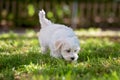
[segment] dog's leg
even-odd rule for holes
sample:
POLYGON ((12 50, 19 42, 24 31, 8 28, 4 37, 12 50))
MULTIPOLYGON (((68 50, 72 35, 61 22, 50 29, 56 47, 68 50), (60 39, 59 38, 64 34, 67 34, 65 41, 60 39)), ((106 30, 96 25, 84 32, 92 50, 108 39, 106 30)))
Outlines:
POLYGON ((43 37, 38 36, 40 47, 41 45, 41 53, 43 54, 47 53, 48 48, 45 43, 43 39, 41 38, 43 37))
POLYGON ((50 56, 57 58, 61 58, 61 55, 56 51, 51 51, 50 54, 50 56))
POLYGON ((50 56, 57 58, 58 58, 58 56, 54 54, 56 54, 56 53, 52 51, 50 52, 50 56))
POLYGON ((43 54, 47 53, 47 47, 45 47, 41 46, 41 53, 43 54))

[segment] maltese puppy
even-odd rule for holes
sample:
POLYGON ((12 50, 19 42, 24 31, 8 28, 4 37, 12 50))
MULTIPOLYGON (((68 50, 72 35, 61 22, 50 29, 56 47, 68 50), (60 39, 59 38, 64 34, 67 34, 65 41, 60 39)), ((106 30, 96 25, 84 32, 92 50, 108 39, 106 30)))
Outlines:
POLYGON ((41 25, 41 29, 38 35, 39 40, 41 47, 41 51, 43 54, 47 52, 48 49, 50 49, 50 55, 56 58, 62 58, 66 60, 67 61, 76 61, 78 58, 78 53, 80 49, 79 42, 79 41, 72 29, 64 25, 59 24, 55 24, 53 23, 45 17, 45 13, 44 10, 40 10, 42 11, 39 11, 39 20, 41 25))

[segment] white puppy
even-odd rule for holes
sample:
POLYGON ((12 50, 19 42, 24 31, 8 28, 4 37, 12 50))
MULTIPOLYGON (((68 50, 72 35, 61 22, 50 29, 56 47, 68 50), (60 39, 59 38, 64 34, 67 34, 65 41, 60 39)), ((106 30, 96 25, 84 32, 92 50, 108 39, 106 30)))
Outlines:
POLYGON ((76 61, 78 58, 78 53, 80 49, 79 42, 79 41, 71 28, 68 28, 67 26, 59 24, 55 24, 50 21, 51 20, 46 19, 44 10, 40 10, 42 11, 39 11, 39 20, 41 25, 41 29, 38 36, 40 42, 41 48, 42 53, 46 53, 46 52, 49 47, 50 51, 50 55, 56 58, 62 58, 68 61, 76 61))

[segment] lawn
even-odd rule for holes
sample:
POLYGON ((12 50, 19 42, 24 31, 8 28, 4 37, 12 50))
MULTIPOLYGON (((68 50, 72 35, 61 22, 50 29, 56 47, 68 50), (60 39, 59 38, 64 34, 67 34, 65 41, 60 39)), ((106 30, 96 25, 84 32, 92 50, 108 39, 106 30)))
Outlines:
POLYGON ((102 31, 99 29, 91 29, 85 30, 81 29, 83 30, 77 30, 76 33, 78 36, 80 40, 81 51, 79 53, 79 58, 77 62, 78 63, 71 63, 67 62, 62 59, 56 59, 52 57, 49 56, 49 53, 44 55, 41 54, 39 43, 35 32, 31 30, 27 30, 25 34, 18 34, 11 32, 3 34, 0 35, 0 80, 120 80, 120 32, 106 31, 102 31))

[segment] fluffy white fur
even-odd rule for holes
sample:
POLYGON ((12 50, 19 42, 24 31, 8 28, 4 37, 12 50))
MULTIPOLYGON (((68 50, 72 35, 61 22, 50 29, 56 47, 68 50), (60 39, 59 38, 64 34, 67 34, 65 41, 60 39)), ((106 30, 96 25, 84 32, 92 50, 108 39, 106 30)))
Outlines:
POLYGON ((80 49, 79 42, 79 41, 72 29, 67 27, 67 26, 59 24, 55 24, 50 21, 51 20, 46 19, 44 10, 40 10, 42 11, 39 11, 39 20, 41 25, 41 29, 38 36, 41 47, 41 50, 43 54, 47 52, 48 49, 50 49, 50 55, 56 58, 62 58, 68 61, 76 61, 78 58, 78 53, 80 49))

